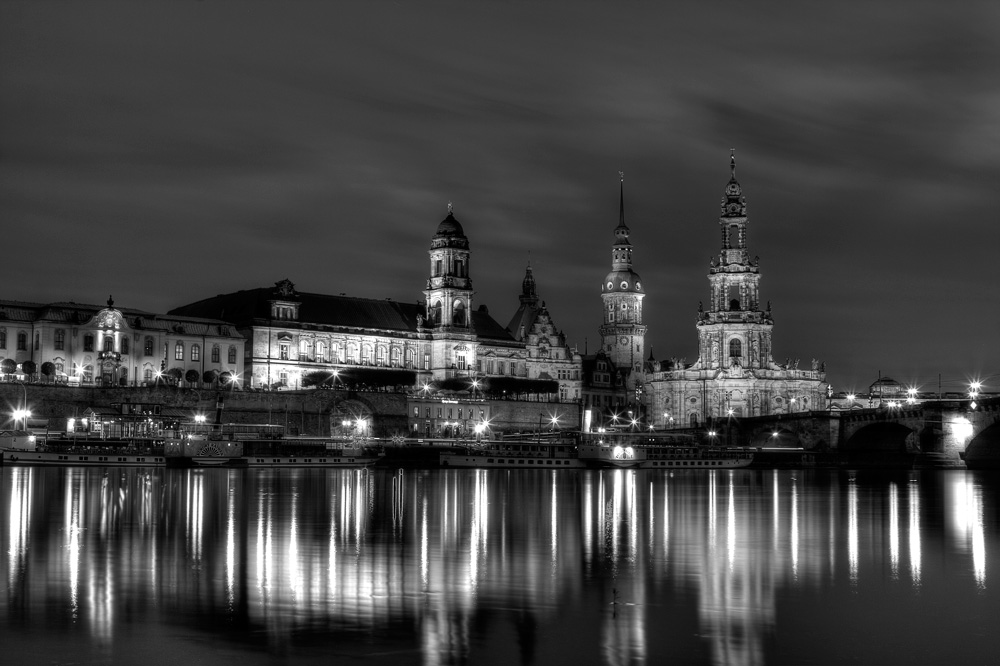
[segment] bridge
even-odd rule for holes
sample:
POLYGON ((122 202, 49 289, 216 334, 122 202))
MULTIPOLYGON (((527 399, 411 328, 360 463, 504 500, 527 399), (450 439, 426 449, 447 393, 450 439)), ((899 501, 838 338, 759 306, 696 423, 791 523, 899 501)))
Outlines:
POLYGON ((1000 397, 987 397, 974 403, 970 400, 929 400, 913 404, 867 409, 810 411, 746 418, 733 418, 715 421, 713 427, 722 443, 759 447, 797 447, 816 452, 836 451, 850 457, 889 456, 893 454, 919 454, 944 466, 961 466, 964 458, 994 457, 1000 465, 1000 397))

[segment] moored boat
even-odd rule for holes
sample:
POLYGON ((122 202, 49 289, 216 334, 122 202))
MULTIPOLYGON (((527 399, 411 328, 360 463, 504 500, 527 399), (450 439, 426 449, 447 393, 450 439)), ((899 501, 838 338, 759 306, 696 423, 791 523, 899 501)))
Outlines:
POLYGON ((591 466, 649 469, 679 469, 715 468, 731 469, 751 466, 754 457, 752 449, 714 447, 701 445, 689 440, 634 433, 584 433, 579 448, 579 457, 591 466))
POLYGON ((548 438, 525 438, 490 440, 478 442, 452 443, 452 450, 442 451, 439 455, 439 464, 443 467, 478 468, 527 468, 564 469, 585 467, 585 463, 579 457, 575 439, 570 437, 548 438))
POLYGON ((0 455, 4 464, 19 465, 64 466, 128 466, 141 467, 166 465, 162 442, 155 440, 72 439, 51 439, 39 444, 35 436, 28 433, 18 433, 8 437, 0 437, 0 455))

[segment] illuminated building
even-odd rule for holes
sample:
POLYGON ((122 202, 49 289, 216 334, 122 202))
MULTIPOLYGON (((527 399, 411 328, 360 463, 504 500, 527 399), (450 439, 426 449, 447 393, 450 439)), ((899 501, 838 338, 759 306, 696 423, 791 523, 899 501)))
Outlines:
POLYGON ((423 302, 402 302, 298 292, 292 282, 284 279, 271 288, 258 288, 217 296, 171 310, 176 315, 223 317, 234 324, 248 341, 248 373, 251 387, 300 388, 304 376, 314 372, 331 373, 354 367, 409 370, 415 375, 414 386, 463 378, 473 380, 490 377, 542 378, 549 373, 559 384, 559 396, 570 401, 579 398, 579 356, 566 346, 563 334, 556 333, 544 304, 538 308, 532 277, 530 295, 522 293, 517 330, 511 331, 493 319, 485 306, 475 306, 470 267, 471 253, 467 236, 449 206, 448 216, 439 224, 429 249, 429 273, 423 293, 423 302))
POLYGON ((143 385, 156 383, 159 372, 165 373, 163 381, 196 387, 243 378, 244 340, 232 325, 222 320, 150 313, 140 310, 115 308, 110 297, 106 306, 59 302, 46 304, 0 300, 0 363, 6 363, 2 373, 31 380, 76 385, 143 385))
POLYGON ((707 308, 700 304, 698 314, 699 358, 692 364, 676 358, 661 363, 658 370, 649 377, 647 386, 649 407, 656 426, 669 426, 671 417, 677 425, 696 426, 710 419, 775 414, 826 408, 825 366, 814 359, 808 368, 799 369, 799 361, 787 359, 781 364, 772 358, 772 317, 770 303, 762 309, 759 297, 759 260, 750 258, 747 244, 748 226, 745 197, 735 175, 735 156, 731 160, 731 177, 725 189, 720 219, 721 249, 718 257, 712 259, 709 270, 710 298, 707 308))
POLYGON ((615 417, 638 418, 644 381, 644 369, 643 356, 646 327, 642 322, 642 301, 645 295, 641 279, 633 269, 630 230, 625 223, 623 181, 622 175, 619 223, 614 232, 615 240, 612 246, 612 268, 600 285, 603 310, 602 324, 599 329, 601 348, 597 353, 584 359, 584 408, 590 415, 585 426, 614 425, 615 417))

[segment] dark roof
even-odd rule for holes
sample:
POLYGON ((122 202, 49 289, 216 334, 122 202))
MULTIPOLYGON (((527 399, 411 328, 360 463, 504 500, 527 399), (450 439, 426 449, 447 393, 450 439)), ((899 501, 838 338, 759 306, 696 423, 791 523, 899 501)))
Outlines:
MULTIPOLYGON (((35 303, 0 300, 0 319, 11 321, 38 322, 64 322, 70 325, 82 324, 109 307, 105 305, 83 304, 71 302, 35 303)), ((181 324, 187 333, 197 335, 216 335, 232 337, 239 337, 238 333, 232 330, 228 322, 219 319, 190 316, 157 314, 138 309, 112 307, 111 309, 121 313, 127 324, 134 329, 173 331, 181 324)))
MULTIPOLYGON (((417 332, 417 316, 423 313, 423 305, 416 303, 402 303, 397 301, 297 292, 293 298, 279 298, 273 288, 259 288, 220 295, 173 309, 168 314, 222 319, 242 328, 271 322, 271 302, 275 300, 297 302, 299 306, 298 321, 278 320, 283 325, 304 324, 335 327, 408 332, 417 332)), ((475 332, 481 338, 511 341, 510 335, 486 312, 474 311, 471 316, 475 332)))

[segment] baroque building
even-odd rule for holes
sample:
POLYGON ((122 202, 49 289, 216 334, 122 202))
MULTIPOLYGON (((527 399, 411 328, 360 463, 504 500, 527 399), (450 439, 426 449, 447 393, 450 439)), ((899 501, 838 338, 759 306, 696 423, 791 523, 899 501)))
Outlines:
POLYGON ((0 300, 0 365, 5 376, 26 380, 88 386, 135 386, 154 384, 163 373, 170 382, 192 387, 210 386, 241 378, 243 374, 244 340, 232 325, 223 320, 148 313, 140 310, 115 307, 110 297, 106 307, 68 302, 42 304, 0 300))
MULTIPOLYGON (((429 271, 423 291, 424 302, 403 302, 299 292, 288 279, 267 287, 216 296, 171 310, 172 314, 191 316, 216 316, 231 321, 247 340, 247 383, 248 387, 299 388, 305 375, 317 371, 332 372, 363 365, 376 369, 401 369, 414 371, 417 387, 455 378, 513 377, 530 379, 551 377, 559 382, 560 399, 578 400, 580 396, 580 358, 565 342, 565 335, 556 331, 544 303, 539 307, 530 267, 523 286, 515 330, 509 330, 495 320, 484 305, 474 306, 470 242, 449 204, 448 216, 438 225, 428 251, 429 271)), ((461 429, 470 429, 476 409, 467 408, 453 413, 430 411, 426 420, 442 419, 453 430, 461 412, 461 429)), ((421 421, 416 429, 422 432, 440 432, 439 423, 421 421)))
POLYGON ((719 255, 711 260, 708 273, 709 287, 708 308, 700 303, 697 320, 699 358, 692 364, 676 358, 661 363, 648 379, 647 396, 651 422, 658 427, 683 426, 694 427, 719 418, 765 415, 824 408, 827 395, 824 365, 813 359, 809 368, 800 369, 798 360, 775 363, 772 354, 772 316, 770 302, 762 309, 759 293, 760 270, 758 257, 750 258, 748 243, 748 220, 745 196, 736 177, 734 153, 731 157, 731 177, 725 188, 720 219, 721 247, 719 255))
POLYGON ((618 419, 640 418, 645 365, 643 361, 646 327, 643 323, 642 303, 645 293, 641 278, 633 269, 630 230, 625 222, 623 176, 620 172, 620 205, 618 226, 614 230, 611 270, 601 283, 601 296, 603 307, 602 324, 599 329, 601 344, 599 352, 584 359, 584 428, 618 424, 618 419))

